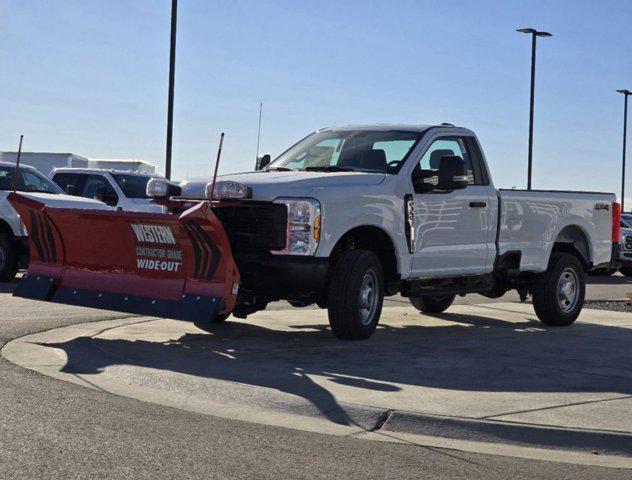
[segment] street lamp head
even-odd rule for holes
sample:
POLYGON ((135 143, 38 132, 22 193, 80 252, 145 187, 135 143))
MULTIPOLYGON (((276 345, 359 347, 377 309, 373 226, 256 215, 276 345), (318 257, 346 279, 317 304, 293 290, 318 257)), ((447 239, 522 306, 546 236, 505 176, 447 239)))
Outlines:
POLYGON ((530 28, 524 28, 522 29, 517 29, 516 31, 521 33, 530 34, 541 37, 550 37, 553 35, 552 34, 548 32, 538 31, 536 29, 530 28))
POLYGON ((618 93, 621 93, 627 96, 628 95, 632 95, 632 91, 625 89, 620 89, 622 90, 617 90, 618 93))

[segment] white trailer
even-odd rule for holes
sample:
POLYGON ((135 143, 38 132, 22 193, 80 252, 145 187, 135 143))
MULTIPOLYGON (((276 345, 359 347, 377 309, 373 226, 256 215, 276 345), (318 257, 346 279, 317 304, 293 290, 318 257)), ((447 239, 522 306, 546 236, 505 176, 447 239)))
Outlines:
MULTIPOLYGON (((55 168, 83 168, 137 172, 152 175, 156 173, 156 166, 142 159, 115 159, 87 158, 71 153, 37 152, 21 152, 21 163, 35 168, 48 177, 55 168)), ((15 163, 18 152, 0 152, 0 161, 10 163, 15 163)))
MULTIPOLYGON (((48 177, 54 168, 70 167, 87 168, 90 160, 81 156, 70 153, 38 152, 22 152, 20 160, 21 164, 32 166, 48 177)), ((17 156, 17 152, 0 152, 0 161, 15 164, 17 156)))
POLYGON ((156 173, 156 166, 140 159, 105 159, 89 158, 87 167, 93 169, 113 170, 134 172, 152 175, 156 173))

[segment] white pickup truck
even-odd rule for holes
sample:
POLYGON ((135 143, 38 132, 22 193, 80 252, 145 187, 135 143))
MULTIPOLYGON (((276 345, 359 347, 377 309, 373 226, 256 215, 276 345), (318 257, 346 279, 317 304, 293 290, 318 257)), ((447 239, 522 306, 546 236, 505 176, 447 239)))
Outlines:
MULTIPOLYGON (((28 242, 27 233, 17 213, 7 200, 8 193, 14 189, 15 164, 0 161, 0 281, 8 281, 14 278, 20 267, 26 267, 28 262, 28 242)), ((104 204, 96 200, 78 199, 63 194, 62 190, 54 183, 33 167, 26 165, 20 165, 17 186, 17 191, 38 199, 52 206, 99 209, 106 208, 104 204)))
POLYGON ((99 200, 112 207, 125 211, 130 211, 156 213, 163 213, 165 208, 152 202, 146 195, 147 183, 153 178, 157 178, 158 175, 136 172, 74 167, 63 167, 54 169, 50 174, 51 179, 61 187, 63 191, 70 195, 99 200))
MULTIPOLYGON (((403 294, 421 312, 439 313, 450 307, 456 295, 476 293, 496 298, 515 288, 525 300, 530 294, 538 318, 547 325, 561 326, 573 323, 582 309, 585 291, 585 272, 617 262, 619 210, 614 193, 501 190, 494 188, 481 146, 472 130, 445 124, 432 126, 376 125, 322 129, 308 136, 274 160, 259 171, 221 176, 214 190, 216 198, 236 200, 219 203, 213 210, 226 229, 242 281, 238 303, 233 315, 242 317, 265 308, 268 302, 283 299, 298 307, 315 303, 327 310, 334 335, 344 339, 363 339, 373 334, 379 320, 384 295, 403 294)), ((205 199, 206 180, 182 182, 182 199, 205 199)))

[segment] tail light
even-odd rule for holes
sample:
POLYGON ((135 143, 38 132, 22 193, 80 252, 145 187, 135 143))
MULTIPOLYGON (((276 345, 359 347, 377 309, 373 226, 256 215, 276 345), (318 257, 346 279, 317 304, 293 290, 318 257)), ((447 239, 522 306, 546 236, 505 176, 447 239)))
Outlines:
POLYGON ((612 210, 612 243, 619 243, 621 236, 621 204, 614 202, 612 210))

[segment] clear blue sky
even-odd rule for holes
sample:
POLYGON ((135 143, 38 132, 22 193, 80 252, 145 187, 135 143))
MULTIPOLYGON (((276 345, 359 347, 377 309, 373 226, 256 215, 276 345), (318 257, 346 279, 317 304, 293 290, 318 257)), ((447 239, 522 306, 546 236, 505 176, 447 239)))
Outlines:
MULTIPOLYGON (((210 173, 220 131, 226 132, 222 172, 248 170, 254 163, 259 100, 264 102, 262 151, 274 155, 315 128, 340 124, 382 122, 426 123, 449 122, 475 129, 484 145, 498 187, 524 186, 526 181, 530 40, 514 29, 531 26, 552 32, 555 37, 539 41, 535 143, 534 187, 619 191, 623 100, 616 88, 632 88, 632 1, 618 1, 278 1, 180 1, 179 9, 173 166, 176 179, 210 173)), ((141 157, 162 166, 164 158, 170 0, 38 0, 0 0, 0 150, 15 150, 19 133, 24 133, 26 150, 73 152, 87 157, 141 157)))

